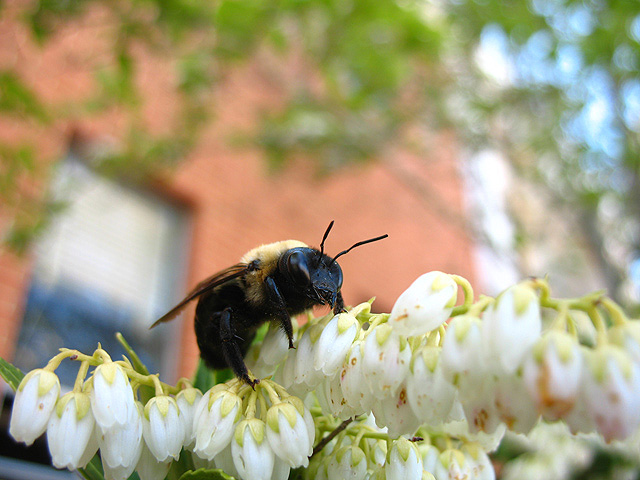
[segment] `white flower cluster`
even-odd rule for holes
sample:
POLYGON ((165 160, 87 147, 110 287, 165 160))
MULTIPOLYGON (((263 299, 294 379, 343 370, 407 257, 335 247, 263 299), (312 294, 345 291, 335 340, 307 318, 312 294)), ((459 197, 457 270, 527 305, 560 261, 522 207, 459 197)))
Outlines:
POLYGON ((288 351, 283 334, 276 328, 270 330, 261 345, 256 345, 252 355, 253 371, 265 375, 274 374, 277 381, 301 398, 315 397, 324 414, 344 419, 371 413, 378 427, 385 428, 389 437, 410 436, 424 426, 467 440, 479 433, 486 434, 479 442, 487 451, 496 447, 506 429, 527 434, 540 419, 565 421, 573 432, 597 432, 607 441, 625 439, 638 430, 640 423, 640 322, 621 319, 621 312, 599 297, 569 300, 550 299, 544 281, 531 281, 511 287, 496 298, 483 297, 474 304, 465 301, 463 308, 455 307, 460 279, 440 272, 431 272, 422 276, 399 297, 390 314, 370 314, 370 303, 360 304, 348 312, 310 320, 298 333, 297 349, 288 351), (601 333, 595 345, 580 345, 570 312, 574 310, 586 311, 601 333), (558 311, 552 328, 542 330, 541 306, 558 311), (607 330, 602 314, 617 325, 607 330), (452 315, 454 307, 458 310, 449 323, 445 323, 452 315))
POLYGON ((214 386, 206 392, 195 408, 193 424, 194 428, 192 451, 202 461, 195 460, 196 464, 203 467, 219 468, 238 479, 249 480, 287 480, 291 468, 306 467, 314 445, 315 429, 312 415, 299 398, 289 395, 281 386, 265 378, 252 389, 236 380, 214 386))
POLYGON ((85 467, 99 450, 105 477, 109 480, 125 480, 136 470, 141 480, 161 480, 166 476, 173 460, 177 460, 184 448, 192 453, 194 463, 201 467, 220 468, 239 479, 288 479, 290 469, 308 465, 315 438, 313 418, 300 399, 290 395, 280 386, 269 380, 263 380, 253 389, 235 379, 215 386, 204 394, 198 389, 188 386, 174 395, 166 395, 155 375, 156 393, 143 407, 128 376, 143 377, 130 370, 125 362, 113 362, 109 359, 96 367, 92 376, 85 382, 77 381, 74 390, 60 397, 60 381, 49 368, 34 370, 26 375, 17 390, 10 422, 10 433, 17 440, 29 445, 46 431, 48 444, 54 466, 71 470, 85 467))
POLYGON ((628 320, 618 306, 600 293, 568 300, 550 298, 547 282, 535 279, 513 286, 497 297, 475 297, 466 279, 433 271, 418 278, 398 299, 390 314, 374 314, 369 301, 340 314, 311 319, 296 332, 296 349, 289 349, 286 337, 277 325, 271 325, 264 338, 253 346, 245 360, 255 376, 263 379, 253 388, 236 379, 215 386, 203 394, 185 381, 182 389, 162 384, 156 376, 138 374, 126 360, 114 363, 101 348, 92 356, 73 354, 82 364, 74 389, 60 398, 60 384, 54 372, 62 357, 70 357, 69 350, 58 355, 44 368, 27 373, 17 390, 9 431, 14 438, 29 444, 45 431, 55 467, 73 469, 81 468, 99 451, 107 479, 125 479, 136 469, 142 480, 164 479, 173 461, 186 451, 197 468, 219 468, 239 479, 287 479, 292 468, 304 467, 308 479, 342 478, 491 479, 496 477, 486 453, 496 448, 506 430, 526 434, 542 420, 563 420, 572 432, 592 433, 609 442, 640 434, 640 321, 628 320), (597 334, 592 343, 581 341, 576 322, 577 311, 589 318, 597 334), (155 395, 142 406, 140 386, 155 387, 155 395), (542 309, 555 315, 543 323, 542 309), (97 367, 85 382, 89 365, 97 367), (457 305, 460 286, 465 300, 457 305))
POLYGON ((357 480, 368 479, 392 480, 421 479, 441 479, 495 480, 495 473, 485 447, 470 440, 460 441, 443 434, 425 433, 425 437, 419 436, 410 438, 402 436, 394 440, 389 440, 386 429, 381 429, 375 425, 374 417, 370 415, 362 417, 350 424, 317 455, 313 457, 308 469, 305 473, 305 479, 326 480, 350 478, 357 480))

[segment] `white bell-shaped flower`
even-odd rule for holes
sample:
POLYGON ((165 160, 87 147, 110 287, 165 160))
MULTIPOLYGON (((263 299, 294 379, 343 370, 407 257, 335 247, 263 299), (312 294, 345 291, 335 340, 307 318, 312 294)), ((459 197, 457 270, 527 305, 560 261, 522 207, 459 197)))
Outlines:
POLYGON ((493 370, 498 369, 512 374, 519 367, 526 354, 540 336, 541 328, 541 318, 539 300, 534 290, 528 286, 516 285, 504 291, 486 311, 483 316, 482 329, 483 341, 489 368, 493 370))
POLYGON ((89 396, 85 393, 72 391, 60 398, 49 420, 47 431, 47 441, 53 465, 57 468, 66 468, 70 470, 75 470, 80 467, 84 453, 94 432, 95 421, 91 412, 89 396))
POLYGON ((146 444, 158 461, 163 462, 172 458, 177 460, 183 445, 185 435, 184 431, 185 429, 176 400, 169 396, 165 395, 158 395, 150 399, 147 403, 144 409, 143 422, 143 434, 146 444))
POLYGON ((418 443, 418 449, 422 460, 423 466, 423 470, 431 473, 435 472, 437 468, 441 468, 439 464, 440 462, 440 450, 433 445, 423 442, 418 443))
POLYGON ((359 324, 354 315, 348 312, 338 314, 331 319, 323 329, 321 333, 314 351, 313 365, 316 370, 321 370, 325 376, 333 376, 340 368, 343 364, 357 334, 360 328, 359 324))
POLYGON ((504 374, 497 377, 495 383, 495 404, 500 420, 506 424, 510 431, 518 433, 527 434, 537 423, 540 417, 538 409, 534 400, 527 388, 522 373, 522 368, 512 374, 504 374))
POLYGON ((381 324, 367 332, 367 336, 364 342, 362 353, 362 372, 374 396, 394 395, 404 380, 409 370, 411 355, 411 350, 405 338, 398 335, 394 332, 392 326, 388 324, 381 324))
POLYGON ((621 325, 616 325, 608 331, 608 336, 611 342, 619 346, 629 354, 631 358, 635 363, 640 364, 640 320, 630 320, 621 325))
POLYGON ((275 456, 273 451, 267 440, 265 431, 266 427, 264 422, 256 418, 241 420, 235 430, 234 436, 231 442, 231 452, 233 461, 240 478, 246 480, 271 480, 275 461, 275 456))
POLYGON ((359 414, 370 411, 375 399, 373 393, 369 387, 362 370, 363 359, 362 358, 362 342, 356 341, 352 346, 348 356, 339 374, 340 382, 342 393, 348 405, 359 414))
POLYGON ((99 450, 98 436, 101 434, 96 423, 84 451, 77 464, 77 468, 85 468, 99 450))
POLYGON ((436 471, 433 472, 435 477, 439 479, 466 479, 475 478, 473 475, 472 466, 465 456, 463 452, 455 448, 451 448, 442 452, 440 455, 440 462, 436 466, 436 471))
POLYGON ((242 401, 238 395, 228 390, 225 385, 217 385, 204 394, 197 405, 194 417, 195 442, 194 453, 200 457, 211 460, 219 453, 229 445, 239 418, 242 401))
POLYGON ((548 420, 554 421, 565 417, 573 408, 580 391, 583 363, 583 354, 577 339, 565 332, 555 330, 547 333, 540 338, 526 356, 524 361, 523 370, 524 381, 529 393, 534 400, 538 411, 548 420))
POLYGON ((165 461, 159 461, 143 441, 142 453, 135 469, 141 480, 162 480, 166 477, 172 462, 171 458, 165 461))
POLYGON ((286 357, 289 351, 289 345, 287 337, 280 323, 278 322, 271 322, 262 342, 260 354, 261 361, 267 365, 272 366, 280 364, 286 357))
POLYGON ((99 365, 94 372, 92 379, 92 389, 90 393, 92 410, 97 424, 104 429, 109 428, 115 425, 124 425, 130 417, 132 410, 137 410, 135 403, 133 392, 126 374, 122 367, 118 364, 114 362, 110 362, 99 365))
POLYGON ((418 450, 415 444, 404 437, 401 437, 394 441, 388 454, 386 463, 384 468, 387 480, 421 480, 423 469, 422 460, 418 450))
POLYGON ((405 381, 398 389, 394 395, 385 396, 374 403, 372 410, 374 416, 379 427, 387 427, 389 437, 393 439, 401 435, 411 435, 419 428, 422 422, 417 417, 409 404, 406 383, 405 381))
POLYGON ((9 432, 15 440, 30 445, 46 430, 49 419, 57 402, 60 391, 60 383, 58 378, 53 372, 43 369, 36 369, 28 373, 22 380, 17 389, 11 414, 9 432))
POLYGON ((105 473, 115 479, 128 478, 135 468, 140 458, 143 444, 142 435, 142 415, 143 407, 139 402, 135 402, 133 409, 129 410, 129 417, 126 422, 122 425, 116 423, 107 428, 103 428, 97 425, 101 433, 98 437, 102 461, 105 473))
POLYGON ((200 390, 192 387, 190 387, 180 391, 176 396, 176 402, 180 413, 179 417, 184 425, 184 440, 183 445, 187 447, 192 447, 195 443, 194 417, 196 409, 199 402, 203 395, 200 390))
POLYGON ((236 468, 234 463, 233 458, 231 447, 231 443, 230 443, 217 454, 213 460, 215 467, 222 470, 227 474, 231 476, 235 479, 241 479, 240 475, 236 468))
POLYGON ((441 347, 435 346, 424 346, 416 351, 413 356, 410 369, 406 380, 408 401, 414 413, 422 422, 432 425, 446 421, 456 394, 456 388, 444 377, 440 360, 441 347))
POLYGON ((276 456, 274 458, 274 466, 271 478, 271 480, 288 480, 290 475, 291 468, 288 463, 276 456))
POLYGON ((367 470, 367 463, 365 455, 362 449, 357 446, 351 445, 339 449, 330 456, 330 460, 327 467, 327 477, 333 479, 342 479, 361 480, 365 478, 367 470))
POLYGON ((585 396, 586 406, 597 426, 598 432, 603 435, 606 441, 617 440, 623 440, 635 432, 640 425, 640 365, 632 361, 629 355, 619 347, 612 345, 602 345, 587 353, 585 358, 587 367, 583 379, 583 392, 585 396))
POLYGON ((483 480, 495 480, 496 476, 494 467, 489 457, 483 448, 478 443, 468 442, 463 445, 460 450, 464 455, 466 463, 470 465, 472 474, 468 479, 483 480))
POLYGON ((346 401, 341 385, 340 378, 337 374, 332 377, 326 377, 316 388, 315 393, 323 412, 339 418, 346 419, 358 415, 361 411, 358 405, 355 409, 346 401))
POLYGON ((480 383, 485 375, 486 369, 483 354, 485 347, 482 336, 482 322, 476 317, 469 315, 461 315, 454 318, 449 322, 443 342, 439 360, 446 379, 455 385, 456 378, 461 374, 472 376, 478 376, 480 383))
POLYGON ((389 320, 396 333, 406 336, 415 336, 422 335, 437 328, 445 322, 449 317, 457 299, 457 284, 450 275, 437 271, 432 271, 421 276, 413 282, 411 286, 401 294, 393 306, 389 320))
POLYGON ((286 360, 282 369, 287 371, 288 374, 293 373, 291 378, 287 383, 290 385, 283 385, 287 390, 300 397, 304 397, 308 392, 312 390, 323 380, 324 376, 321 370, 315 368, 313 359, 315 355, 316 347, 318 341, 325 323, 323 320, 310 326, 305 330, 297 344, 295 352, 290 352, 286 360))
POLYGON ((294 397, 288 397, 288 400, 272 405, 267 412, 267 438, 272 449, 279 458, 288 463, 291 468, 308 467, 308 458, 312 452, 313 446, 310 440, 311 436, 308 430, 307 423, 304 418, 304 406, 300 400, 294 397))

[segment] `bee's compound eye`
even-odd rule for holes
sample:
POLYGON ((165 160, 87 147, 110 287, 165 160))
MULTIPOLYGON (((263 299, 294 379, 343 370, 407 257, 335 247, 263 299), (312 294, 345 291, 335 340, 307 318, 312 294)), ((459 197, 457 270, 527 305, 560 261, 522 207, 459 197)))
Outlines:
POLYGON ((308 285, 311 281, 309 267, 307 260, 307 256, 301 251, 295 251, 290 253, 287 259, 287 270, 292 279, 297 283, 301 285, 308 285))

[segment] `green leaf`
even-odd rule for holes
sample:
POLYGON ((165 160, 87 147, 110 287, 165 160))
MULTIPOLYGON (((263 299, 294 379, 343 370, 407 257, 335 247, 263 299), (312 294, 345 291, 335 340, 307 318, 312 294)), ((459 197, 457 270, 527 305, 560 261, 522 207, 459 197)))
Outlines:
POLYGON ((116 332, 116 338, 123 347, 127 353, 133 365, 135 371, 143 375, 149 375, 149 370, 142 362, 131 346, 128 343, 120 332, 116 332))
POLYGON ((25 375, 22 371, 10 363, 0 357, 0 374, 5 381, 11 386, 14 391, 16 391, 20 383, 25 375))
POLYGON ((219 469, 207 469, 203 468, 193 471, 189 471, 184 473, 180 478, 180 480, 234 480, 234 477, 227 474, 223 471, 219 469))
POLYGON ((91 460, 84 468, 78 469, 78 472, 87 480, 104 480, 104 476, 101 461, 97 453, 91 460))
POLYGON ((202 359, 199 359, 198 367, 194 376, 193 385, 196 389, 197 388, 203 392, 205 392, 215 384, 215 377, 214 372, 209 369, 205 364, 202 359))

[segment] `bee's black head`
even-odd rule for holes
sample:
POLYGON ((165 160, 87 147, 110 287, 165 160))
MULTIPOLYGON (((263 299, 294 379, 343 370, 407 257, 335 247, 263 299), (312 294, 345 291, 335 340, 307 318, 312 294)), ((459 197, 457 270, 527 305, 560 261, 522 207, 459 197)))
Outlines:
POLYGON ((337 261, 338 257, 347 253, 358 246, 385 238, 389 235, 385 235, 356 243, 348 249, 338 253, 335 257, 331 257, 324 253, 324 243, 334 223, 332 220, 325 232, 319 250, 307 247, 297 247, 289 250, 280 258, 279 269, 294 286, 314 303, 324 305, 328 304, 333 308, 335 304, 343 282, 343 276, 341 268, 337 261))

